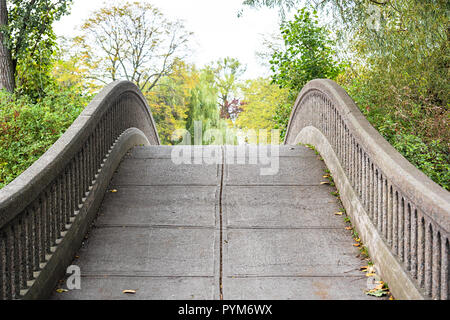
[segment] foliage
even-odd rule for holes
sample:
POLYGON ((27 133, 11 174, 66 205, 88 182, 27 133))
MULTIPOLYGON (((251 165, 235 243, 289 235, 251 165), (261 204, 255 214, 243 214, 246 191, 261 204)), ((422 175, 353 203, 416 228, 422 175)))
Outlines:
POLYGON ((52 82, 51 73, 52 57, 56 43, 52 25, 53 22, 59 20, 63 15, 67 14, 71 1, 61 0, 8 0, 8 26, 2 26, 0 31, 5 35, 4 39, 6 44, 10 51, 12 63, 12 69, 15 75, 18 92, 28 95, 34 99, 42 95, 45 88, 52 82))
POLYGON ((281 138, 284 139, 293 101, 298 93, 307 82, 313 79, 322 78, 335 79, 342 70, 344 66, 337 62, 335 57, 335 53, 333 49, 334 43, 329 37, 329 31, 324 27, 318 24, 317 12, 310 13, 306 8, 302 8, 294 17, 292 21, 283 22, 280 28, 281 34, 283 38, 285 47, 280 50, 275 50, 270 61, 273 73, 273 82, 284 88, 290 89, 290 96, 289 103, 281 104, 275 113, 274 120, 281 131, 281 138))
POLYGON ((275 110, 275 114, 273 118, 273 121, 277 124, 275 124, 274 128, 280 130, 280 141, 284 141, 287 132, 287 128, 294 101, 293 99, 290 99, 291 102, 279 105, 277 109, 275 110))
POLYGON ((242 129, 266 129, 269 131, 277 128, 277 124, 274 118, 276 110, 285 105, 289 105, 289 93, 288 89, 281 89, 276 85, 272 84, 269 79, 259 78, 252 80, 247 80, 241 89, 243 94, 243 100, 242 111, 235 122, 236 126, 242 129))
POLYGON ((270 62, 274 73, 273 77, 273 81, 281 87, 290 89, 298 92, 309 81, 313 79, 322 78, 335 79, 342 69, 334 57, 335 53, 332 48, 334 44, 329 38, 329 32, 323 27, 318 25, 318 17, 316 11, 312 14, 304 7, 295 15, 293 20, 282 23, 280 30, 285 44, 285 49, 281 51, 275 51, 270 62))
POLYGON ((125 79, 135 83, 144 93, 153 89, 160 79, 170 73, 176 59, 185 47, 191 33, 184 30, 183 24, 179 21, 172 22, 167 20, 160 11, 150 4, 137 2, 125 2, 118 5, 111 5, 94 12, 92 16, 87 19, 82 26, 83 35, 76 38, 76 42, 80 48, 87 64, 92 70, 92 77, 105 84, 119 79, 125 79))
MULTIPOLYGON (((220 117, 220 110, 223 110, 221 102, 225 102, 231 113, 234 106, 240 106, 240 101, 235 98, 229 103, 224 96, 234 93, 237 87, 235 76, 227 73, 230 67, 229 63, 234 61, 239 68, 240 65, 237 60, 224 58, 199 70, 177 58, 170 74, 162 78, 152 91, 145 93, 155 120, 162 144, 173 144, 172 136, 176 129, 187 129, 194 139, 194 131, 195 121, 200 121, 202 125, 202 136, 209 129, 219 130, 224 137, 229 123, 220 117), (221 64, 224 60, 228 61, 225 65, 221 64), (223 95, 218 93, 228 91, 223 95), (235 105, 235 100, 239 102, 235 105)), ((208 137, 202 144, 218 143, 208 137)))
POLYGON ((366 89, 365 81, 357 82, 357 79, 352 79, 352 82, 346 81, 345 89, 355 101, 367 119, 380 133, 386 140, 390 143, 409 161, 433 180, 444 188, 450 191, 450 155, 447 137, 448 133, 448 127, 443 126, 441 134, 430 135, 431 122, 436 121, 436 118, 428 116, 421 105, 414 105, 407 108, 400 108, 405 103, 410 103, 410 100, 400 102, 400 106, 392 109, 372 101, 377 97, 378 93, 366 89))
POLYGON ((195 144, 196 140, 200 138, 195 135, 195 122, 198 121, 202 123, 202 144, 211 144, 215 142, 212 137, 210 140, 205 135, 206 130, 216 129, 221 131, 223 137, 225 137, 225 130, 227 126, 226 122, 219 117, 219 111, 217 103, 218 91, 217 87, 214 86, 214 79, 215 75, 213 70, 208 67, 201 70, 198 84, 191 90, 188 105, 188 116, 186 122, 186 128, 189 132, 195 144))
POLYGON ((0 188, 6 185, 26 169, 46 151, 72 123, 91 98, 83 95, 77 90, 55 86, 44 89, 44 97, 35 102, 31 98, 24 95, 12 94, 0 90, 0 188))
POLYGON ((238 60, 234 58, 227 57, 219 60, 210 67, 214 69, 215 77, 215 84, 218 90, 220 110, 220 117, 224 119, 230 119, 234 120, 241 111, 241 103, 236 97, 235 98, 239 83, 239 79, 245 71, 246 69, 238 60))
POLYGON ((180 60, 176 60, 173 67, 170 75, 163 77, 155 88, 151 92, 145 93, 155 121, 160 139, 162 144, 171 144, 171 139, 172 135, 175 130, 185 128, 188 109, 188 102, 190 98, 191 90, 199 83, 199 73, 193 65, 188 65, 184 62, 180 60))
POLYGON ((448 122, 450 116, 448 72, 450 52, 448 47, 449 31, 448 13, 449 5, 448 1, 426 1, 410 0, 408 1, 388 2, 384 5, 359 4, 353 7, 343 3, 333 5, 337 12, 345 13, 346 19, 341 18, 344 29, 351 39, 348 46, 355 56, 352 67, 337 81, 343 85, 365 114, 373 126, 408 160, 432 179, 446 189, 450 189, 450 130, 448 122), (375 15, 376 20, 370 19, 375 15))
POLYGON ((84 62, 85 56, 75 49, 74 48, 74 44, 71 44, 66 38, 61 38, 59 42, 59 48, 55 51, 53 67, 51 71, 51 74, 55 82, 60 86, 66 88, 75 88, 86 94, 92 95, 100 91, 101 87, 90 77, 91 71, 89 67, 84 62))
MULTIPOLYGON (((286 18, 285 17, 286 12, 293 8, 296 4, 298 4, 300 0, 244 0, 242 4, 246 6, 257 8, 265 7, 274 8, 276 7, 279 8, 279 14, 282 19, 286 18)), ((242 16, 243 12, 243 10, 238 11, 238 16, 242 16)))

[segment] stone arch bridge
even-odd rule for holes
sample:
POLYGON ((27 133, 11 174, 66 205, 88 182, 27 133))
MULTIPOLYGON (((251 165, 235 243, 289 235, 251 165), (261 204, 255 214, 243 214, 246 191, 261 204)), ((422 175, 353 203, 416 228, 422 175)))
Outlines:
POLYGON ((344 90, 331 80, 315 80, 308 83, 300 93, 293 109, 284 145, 277 149, 278 170, 272 175, 260 175, 263 164, 250 162, 253 146, 193 146, 192 157, 199 151, 203 156, 202 163, 176 164, 171 157, 175 147, 161 146, 151 113, 141 92, 130 82, 115 82, 103 89, 54 145, 24 173, 0 191, 0 299, 7 299, 264 299, 366 299, 367 277, 359 269, 367 263, 358 257, 358 251, 342 217, 335 214, 344 207, 374 263, 376 270, 397 299, 449 299, 449 259, 450 195, 409 163, 370 125, 344 90), (70 265, 79 266, 81 288, 61 293, 55 292, 70 265), (331 194, 334 190, 323 176, 327 167, 334 179, 342 204, 331 194), (299 143, 315 146, 323 161, 314 152, 299 143), (225 161, 228 153, 236 154, 236 162, 225 161), (123 290, 135 290, 133 295, 124 294, 123 290), (215 162, 207 155, 215 154, 215 162))

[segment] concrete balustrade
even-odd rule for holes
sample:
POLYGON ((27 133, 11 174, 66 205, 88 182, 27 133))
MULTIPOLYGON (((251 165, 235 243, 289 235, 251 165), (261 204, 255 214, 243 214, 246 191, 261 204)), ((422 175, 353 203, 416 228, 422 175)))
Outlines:
POLYGON ((0 299, 40 298, 48 296, 72 260, 102 200, 110 179, 123 156, 133 146, 139 145, 160 144, 153 119, 145 99, 136 86, 129 82, 119 81, 109 85, 98 94, 68 129, 46 153, 16 179, 0 191, 0 299))
POLYGON ((285 140, 285 144, 311 144, 317 148, 332 173, 344 205, 384 280, 388 283, 392 293, 398 299, 418 299, 427 298, 449 300, 449 255, 450 193, 439 186, 417 169, 400 154, 372 127, 346 92, 332 80, 320 80, 310 81, 301 91, 293 108, 285 140))

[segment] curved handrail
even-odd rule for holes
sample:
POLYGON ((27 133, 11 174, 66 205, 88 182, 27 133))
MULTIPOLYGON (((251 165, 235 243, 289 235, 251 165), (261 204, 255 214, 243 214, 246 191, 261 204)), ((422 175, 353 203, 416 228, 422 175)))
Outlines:
MULTIPOLYGON (((331 80, 318 79, 309 82, 301 91, 292 110, 285 141, 286 144, 308 143, 316 146, 329 167, 333 167, 336 175, 337 185, 347 209, 359 221, 358 215, 367 214, 371 224, 392 254, 406 272, 423 296, 438 299, 449 299, 448 281, 450 213, 450 194, 417 169, 390 145, 370 124, 344 89, 331 80), (342 192, 351 188, 351 192, 342 192)), ((374 236, 367 230, 366 234, 369 250, 376 256, 375 244, 369 248, 374 236)), ((393 274, 390 285, 391 289, 396 281, 393 274)), ((381 262, 384 257, 377 257, 381 262)), ((400 287, 397 291, 402 295, 400 287)))
POLYGON ((12 182, 0 190, 0 298, 20 298, 49 260, 60 240, 73 222, 76 215, 91 203, 87 200, 90 193, 96 193, 96 197, 103 197, 103 191, 97 191, 96 180, 105 168, 108 157, 114 149, 128 148, 135 144, 160 144, 154 121, 145 98, 135 85, 126 81, 116 81, 105 87, 92 101, 61 137, 31 166, 12 182))

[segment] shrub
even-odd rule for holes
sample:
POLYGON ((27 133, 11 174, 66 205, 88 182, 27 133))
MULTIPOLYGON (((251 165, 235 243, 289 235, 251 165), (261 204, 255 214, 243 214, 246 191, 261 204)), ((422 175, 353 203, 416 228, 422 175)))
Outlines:
POLYGON ((11 94, 0 90, 0 189, 13 180, 37 160, 66 130, 80 113, 90 98, 73 89, 57 87, 46 88, 44 97, 35 102, 28 96, 11 94))

